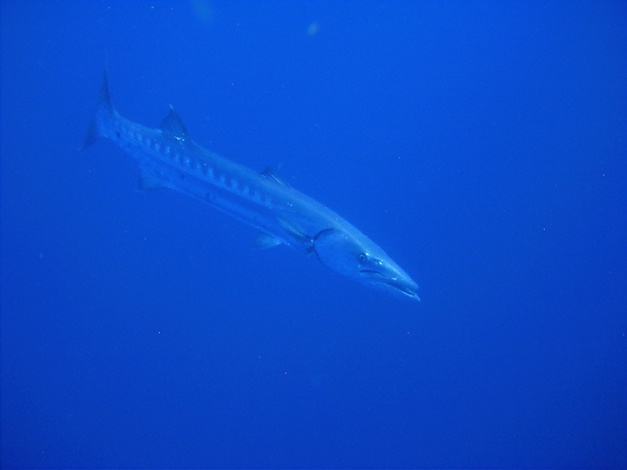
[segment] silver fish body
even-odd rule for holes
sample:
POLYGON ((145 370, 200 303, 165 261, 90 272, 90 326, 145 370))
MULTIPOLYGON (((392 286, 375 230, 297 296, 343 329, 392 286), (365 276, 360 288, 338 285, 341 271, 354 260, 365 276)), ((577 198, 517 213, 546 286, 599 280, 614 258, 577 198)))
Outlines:
POLYGON ((419 300, 416 283, 375 243, 335 212, 308 196, 296 190, 270 170, 258 172, 220 156, 200 146, 191 139, 178 114, 172 108, 158 129, 149 128, 122 117, 113 107, 105 74, 100 96, 100 101, 85 142, 85 147, 102 138, 110 139, 137 161, 140 169, 140 187, 145 188, 169 188, 196 198, 258 229, 260 233, 256 243, 259 249, 283 244, 307 254, 315 254, 322 263, 339 273, 354 280, 412 300, 419 300))

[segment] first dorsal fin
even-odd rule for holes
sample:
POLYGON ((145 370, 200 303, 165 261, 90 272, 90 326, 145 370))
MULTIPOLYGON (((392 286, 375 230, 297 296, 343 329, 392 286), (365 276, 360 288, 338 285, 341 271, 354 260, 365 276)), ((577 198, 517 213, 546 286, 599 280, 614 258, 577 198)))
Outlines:
POLYGON ((164 133, 179 140, 183 141, 189 138, 188 133, 180 117, 173 107, 170 107, 170 111, 163 120, 161 124, 161 128, 164 133))
POLYGON ((292 186, 280 176, 271 168, 267 167, 260 173, 262 176, 279 184, 286 187, 290 187, 292 186))

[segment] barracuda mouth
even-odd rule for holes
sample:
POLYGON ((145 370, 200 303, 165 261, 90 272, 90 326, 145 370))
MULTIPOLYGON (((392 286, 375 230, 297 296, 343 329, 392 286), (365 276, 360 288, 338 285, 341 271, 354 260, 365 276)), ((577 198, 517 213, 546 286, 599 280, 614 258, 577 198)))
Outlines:
POLYGON ((415 300, 420 301, 419 297, 416 293, 417 286, 413 282, 406 282, 400 281, 396 278, 391 278, 378 271, 365 269, 360 271, 360 274, 365 275, 368 281, 374 285, 378 285, 383 288, 393 289, 394 292, 404 297, 415 300))
POLYGON ((406 297, 420 301, 420 297, 416 294, 415 287, 409 287, 405 285, 393 281, 384 283, 393 288, 406 297))

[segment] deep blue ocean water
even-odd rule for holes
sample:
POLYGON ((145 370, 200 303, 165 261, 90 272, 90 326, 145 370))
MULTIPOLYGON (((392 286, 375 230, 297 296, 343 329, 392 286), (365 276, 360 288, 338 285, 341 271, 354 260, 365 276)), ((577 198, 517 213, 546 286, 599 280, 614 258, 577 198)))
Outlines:
POLYGON ((627 3, 615 1, 302 1, 13 1, 1 4, 1 172, 2 176, 1 461, 4 468, 202 468, 217 467, 448 468, 627 468, 627 3), (173 104, 197 143, 257 170, 271 165, 291 184, 337 211, 382 246, 420 285, 421 303, 405 302, 343 279, 316 261, 286 248, 253 251, 254 230, 202 203, 171 191, 138 191, 136 164, 109 141, 81 150, 106 66, 115 107, 126 117, 155 128, 173 104))

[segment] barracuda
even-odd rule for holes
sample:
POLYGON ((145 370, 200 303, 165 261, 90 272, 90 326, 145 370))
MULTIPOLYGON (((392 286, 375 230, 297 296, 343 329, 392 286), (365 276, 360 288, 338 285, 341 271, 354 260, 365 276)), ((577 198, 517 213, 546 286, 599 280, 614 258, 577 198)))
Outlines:
POLYGON ((200 146, 191 139, 178 114, 171 108, 159 129, 151 129, 122 117, 112 106, 106 74, 101 88, 99 104, 85 141, 85 148, 102 138, 111 140, 137 161, 140 169, 140 188, 169 188, 196 198, 258 229, 260 233, 256 242, 257 248, 267 248, 283 244, 308 255, 314 255, 325 265, 342 275, 356 281, 411 300, 420 300, 416 292, 417 284, 376 244, 335 212, 293 188, 271 170, 258 172, 224 158, 200 146))

